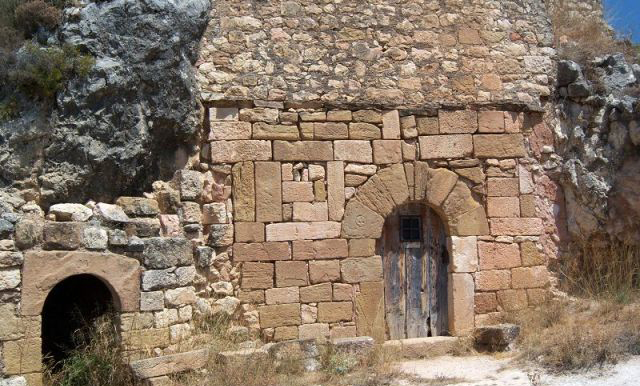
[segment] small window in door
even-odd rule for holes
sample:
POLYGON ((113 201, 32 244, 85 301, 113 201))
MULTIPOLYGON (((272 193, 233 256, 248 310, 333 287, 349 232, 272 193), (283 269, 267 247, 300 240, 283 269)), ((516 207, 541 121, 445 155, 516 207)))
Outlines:
POLYGON ((421 241, 421 237, 422 233, 421 228, 421 218, 418 216, 402 216, 400 223, 400 237, 401 241, 406 242, 412 242, 421 241))

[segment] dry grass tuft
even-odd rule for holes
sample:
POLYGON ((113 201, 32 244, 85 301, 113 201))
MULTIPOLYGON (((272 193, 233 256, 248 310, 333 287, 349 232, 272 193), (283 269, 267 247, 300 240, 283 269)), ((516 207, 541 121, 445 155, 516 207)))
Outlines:
POLYGON ((562 372, 599 367, 616 362, 626 356, 640 354, 640 304, 624 305, 602 301, 582 301, 555 300, 537 309, 509 316, 510 321, 519 324, 522 329, 519 341, 522 358, 539 364, 551 371, 562 372))

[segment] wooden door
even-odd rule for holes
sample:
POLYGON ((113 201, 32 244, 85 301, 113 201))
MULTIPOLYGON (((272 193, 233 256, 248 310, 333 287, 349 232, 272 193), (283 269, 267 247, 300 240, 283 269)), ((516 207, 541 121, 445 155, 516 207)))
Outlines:
POLYGON ((387 218, 379 249, 384 261, 385 299, 385 310, 387 325, 387 334, 389 339, 399 339, 443 335, 447 335, 447 289, 448 257, 446 247, 446 234, 443 223, 433 210, 421 204, 409 204, 397 210, 387 218))

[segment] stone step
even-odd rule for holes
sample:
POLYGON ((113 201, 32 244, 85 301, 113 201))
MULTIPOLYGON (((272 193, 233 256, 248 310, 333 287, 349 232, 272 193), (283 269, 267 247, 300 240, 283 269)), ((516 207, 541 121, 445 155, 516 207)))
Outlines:
POLYGON ((130 368, 137 379, 142 380, 156 378, 178 373, 196 370, 205 366, 209 358, 209 350, 205 349, 193 351, 140 360, 130 363, 130 368))
POLYGON ((382 346, 385 354, 393 356, 399 356, 408 359, 431 358, 439 356, 450 355, 460 348, 462 343, 460 338, 456 337, 436 337, 414 338, 407 339, 386 341, 382 346))

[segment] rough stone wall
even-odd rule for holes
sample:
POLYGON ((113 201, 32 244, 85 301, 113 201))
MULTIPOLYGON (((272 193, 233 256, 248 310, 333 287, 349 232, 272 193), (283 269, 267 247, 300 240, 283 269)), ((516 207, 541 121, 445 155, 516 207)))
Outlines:
POLYGON ((550 0, 548 3, 548 9, 553 12, 555 9, 560 9, 564 12, 582 16, 583 17, 593 19, 604 20, 604 10, 602 0, 550 0))
POLYGON ((198 78, 204 100, 239 99, 299 102, 322 102, 335 105, 348 104, 368 107, 375 106, 414 108, 437 107, 445 105, 491 104, 526 105, 539 109, 540 98, 550 95, 552 64, 551 33, 543 1, 511 1, 430 0, 392 1, 387 0, 344 2, 306 0, 294 1, 225 0, 216 2, 211 12, 211 20, 202 41, 198 63, 198 78))

